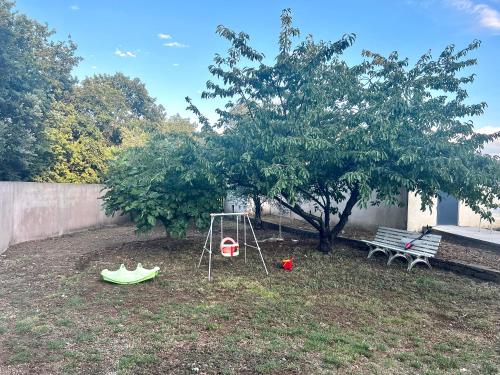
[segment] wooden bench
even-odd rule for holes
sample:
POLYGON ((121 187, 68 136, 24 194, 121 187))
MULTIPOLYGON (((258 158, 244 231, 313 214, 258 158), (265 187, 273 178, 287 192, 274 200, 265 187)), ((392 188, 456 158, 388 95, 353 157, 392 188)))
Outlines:
POLYGON ((368 258, 371 258, 374 253, 381 252, 389 256, 387 265, 391 264, 393 260, 399 257, 408 260, 408 272, 418 263, 425 263, 430 269, 431 267, 428 259, 436 255, 441 239, 441 235, 427 234, 420 239, 413 242, 411 249, 405 249, 405 244, 418 237, 422 234, 398 229, 383 227, 379 227, 374 240, 370 241, 363 240, 370 248, 368 258))

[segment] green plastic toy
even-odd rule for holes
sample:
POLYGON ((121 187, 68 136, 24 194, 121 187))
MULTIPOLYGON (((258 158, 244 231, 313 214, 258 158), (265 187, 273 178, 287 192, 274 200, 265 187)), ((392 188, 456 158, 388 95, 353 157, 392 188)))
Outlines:
POLYGON ((125 285, 139 283, 156 277, 160 269, 159 267, 155 267, 152 269, 147 269, 143 268, 141 263, 139 263, 134 271, 127 270, 123 263, 118 270, 114 271, 109 271, 108 269, 104 269, 101 273, 103 280, 108 282, 125 285))

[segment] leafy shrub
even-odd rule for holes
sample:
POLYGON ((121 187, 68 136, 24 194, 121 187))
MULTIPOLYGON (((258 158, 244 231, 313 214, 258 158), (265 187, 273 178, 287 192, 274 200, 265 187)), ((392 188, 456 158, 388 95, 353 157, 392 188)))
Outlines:
POLYGON ((160 222, 169 234, 176 237, 184 237, 190 221, 200 228, 208 224, 211 212, 220 211, 225 190, 223 183, 212 167, 209 152, 203 139, 184 134, 156 135, 143 146, 129 149, 111 164, 105 184, 107 188, 104 199, 107 214, 121 213, 128 214, 135 223, 138 231, 147 231, 160 222))

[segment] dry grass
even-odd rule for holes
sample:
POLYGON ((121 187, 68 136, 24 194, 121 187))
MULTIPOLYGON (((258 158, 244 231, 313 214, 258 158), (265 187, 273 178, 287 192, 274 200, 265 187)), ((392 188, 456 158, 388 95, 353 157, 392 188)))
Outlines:
MULTIPOLYGON (((11 248, 0 259, 0 374, 51 373, 108 374, 202 374, 325 374, 329 373, 352 374, 496 374, 499 370, 499 349, 500 287, 436 270, 418 269, 409 275, 401 265, 386 267, 381 260, 365 260, 365 253, 340 246, 330 258, 314 252, 314 241, 302 240, 296 243, 288 239, 283 243, 267 243, 263 245, 271 276, 265 277, 257 256, 252 253, 246 266, 241 256, 233 261, 215 256, 213 283, 206 282, 206 268, 199 270, 195 268, 204 238, 204 233, 191 232, 186 240, 167 240, 158 232, 140 239, 135 238, 129 226, 82 233, 58 239, 21 244, 11 248), (116 286, 100 282, 98 275, 102 268, 117 268, 121 262, 133 267, 139 261, 146 266, 160 265, 161 273, 155 281, 133 286, 116 286), (296 265, 292 273, 277 269, 273 263, 288 255, 294 255, 296 265)), ((270 237, 274 232, 258 232, 260 238, 270 237)))

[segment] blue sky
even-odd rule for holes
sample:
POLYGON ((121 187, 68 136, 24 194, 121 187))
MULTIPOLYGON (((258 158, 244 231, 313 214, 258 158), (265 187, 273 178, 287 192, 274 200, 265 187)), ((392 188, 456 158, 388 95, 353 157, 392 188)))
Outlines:
POLYGON ((196 1, 54 0, 50 1, 18 0, 17 9, 42 22, 46 22, 57 31, 57 36, 62 38, 70 34, 79 47, 78 52, 84 59, 74 73, 80 78, 97 73, 112 73, 119 71, 144 81, 151 94, 172 114, 179 113, 186 116, 184 97, 190 96, 204 113, 213 119, 216 103, 200 99, 200 93, 210 76, 207 68, 216 52, 223 53, 227 46, 215 33, 216 26, 222 24, 238 31, 242 30, 250 34, 253 45, 271 58, 275 55, 280 13, 283 8, 292 7, 295 24, 301 29, 303 35, 313 34, 316 39, 337 40, 342 34, 352 32, 357 33, 357 41, 345 56, 349 62, 359 62, 361 49, 368 49, 385 54, 395 50, 415 62, 416 58, 431 48, 436 56, 446 45, 452 43, 460 49, 476 38, 482 40, 482 46, 475 54, 480 64, 473 69, 478 78, 469 91, 472 102, 486 101, 489 107, 483 117, 475 119, 477 129, 500 128, 500 0, 452 0, 314 1, 255 0, 251 1, 196 1))

